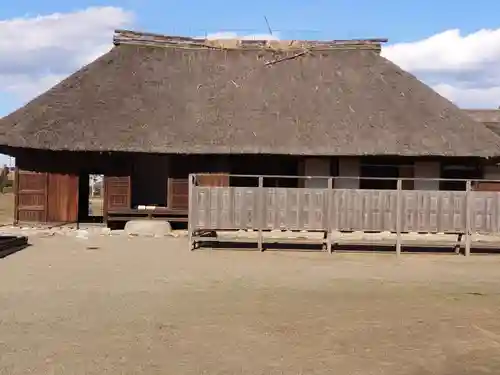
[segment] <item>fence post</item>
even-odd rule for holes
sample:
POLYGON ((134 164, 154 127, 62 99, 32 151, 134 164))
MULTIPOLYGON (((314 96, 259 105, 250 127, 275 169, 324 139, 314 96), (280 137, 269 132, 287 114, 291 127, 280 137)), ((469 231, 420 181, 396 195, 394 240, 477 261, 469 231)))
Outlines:
POLYGON ((401 235, 402 227, 401 229, 402 219, 402 179, 398 179, 397 181, 397 185, 396 218, 396 236, 397 234, 396 243, 396 252, 397 256, 401 255, 402 241, 401 235))
POLYGON ((470 256, 471 250, 471 217, 473 205, 472 204, 473 202, 471 188, 471 181, 467 179, 466 184, 466 231, 465 236, 466 234, 465 241, 465 256, 470 256))
POLYGON ((326 222, 327 223, 326 228, 327 232, 326 237, 326 243, 327 249, 331 255, 333 253, 332 242, 332 234, 331 215, 333 199, 333 178, 329 176, 328 181, 328 191, 326 197, 327 197, 327 201, 326 222))
POLYGON ((194 251, 193 236, 193 225, 192 221, 193 217, 192 213, 193 211, 193 196, 194 176, 193 174, 189 174, 188 179, 188 235, 189 247, 190 251, 194 251))
POLYGON ((263 180, 263 176, 259 176, 258 183, 258 217, 257 215, 258 221, 258 250, 262 252, 263 250, 264 252, 263 243, 263 238, 264 216, 265 218, 264 211, 264 195, 263 180))

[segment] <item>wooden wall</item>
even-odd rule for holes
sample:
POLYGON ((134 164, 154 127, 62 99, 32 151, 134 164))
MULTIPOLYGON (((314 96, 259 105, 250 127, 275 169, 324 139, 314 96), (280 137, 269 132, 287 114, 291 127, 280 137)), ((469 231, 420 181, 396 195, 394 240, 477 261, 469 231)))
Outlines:
MULTIPOLYGON (((109 193, 105 197, 105 210, 132 208, 140 204, 171 206, 171 208, 187 206, 187 178, 190 173, 220 173, 246 175, 298 175, 301 157, 295 156, 259 155, 160 155, 121 153, 57 152, 53 151, 19 150, 15 155, 20 175, 16 183, 17 201, 15 217, 19 221, 44 222, 70 222, 78 220, 78 206, 87 211, 78 196, 80 178, 89 174, 101 174, 105 176, 109 193)), ((265 179, 266 187, 297 187, 299 182, 295 179, 265 179)), ((230 186, 257 186, 257 179, 230 179, 230 186)), ((332 164, 336 164, 336 158, 332 158, 332 164)))
POLYGON ((63 223, 76 222, 78 217, 78 176, 62 174, 42 172, 35 172, 18 170, 16 178, 16 189, 17 191, 15 209, 15 222, 63 223))
MULTIPOLYGON (((18 169, 18 176, 15 187, 16 194, 15 217, 15 222, 60 223, 66 223, 77 222, 80 204, 79 196, 79 179, 80 175, 101 174, 109 176, 131 176, 131 156, 123 153, 98 153, 28 150, 18 150, 15 155, 18 169)), ((88 209, 86 205, 80 208, 86 213, 88 209)))

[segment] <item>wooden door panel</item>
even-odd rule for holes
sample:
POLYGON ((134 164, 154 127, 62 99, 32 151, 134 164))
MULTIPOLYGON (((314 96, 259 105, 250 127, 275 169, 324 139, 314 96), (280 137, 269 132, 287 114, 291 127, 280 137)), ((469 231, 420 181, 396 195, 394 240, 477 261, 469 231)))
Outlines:
POLYGON ((15 217, 15 222, 36 222, 45 223, 48 219, 47 215, 48 181, 48 174, 36 172, 17 170, 16 173, 16 194, 15 217))
POLYGON ((131 203, 131 180, 130 176, 123 176, 117 177, 105 176, 104 179, 105 207, 105 211, 110 211, 124 209, 130 209, 131 203))
POLYGON ((167 207, 171 209, 188 210, 188 205, 189 185, 188 178, 168 178, 167 202, 167 207))
POLYGON ((78 217, 78 176, 76 175, 59 174, 51 173, 48 177, 48 203, 47 212, 48 222, 57 223, 69 223, 76 222, 78 217))

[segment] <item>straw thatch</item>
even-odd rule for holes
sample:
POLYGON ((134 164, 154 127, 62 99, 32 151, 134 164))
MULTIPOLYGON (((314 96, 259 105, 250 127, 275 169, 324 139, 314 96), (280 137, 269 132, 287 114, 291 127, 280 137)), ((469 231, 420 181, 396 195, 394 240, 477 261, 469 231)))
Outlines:
POLYGON ((475 120, 485 125, 489 129, 499 135, 500 135, 500 109, 466 109, 465 111, 475 120))
POLYGON ((215 41, 170 37, 121 31, 115 35, 115 48, 17 111, 0 120, 0 145, 58 150, 133 151, 164 153, 248 153, 322 155, 387 155, 500 156, 500 138, 412 76, 379 55, 381 40, 320 42, 215 41))

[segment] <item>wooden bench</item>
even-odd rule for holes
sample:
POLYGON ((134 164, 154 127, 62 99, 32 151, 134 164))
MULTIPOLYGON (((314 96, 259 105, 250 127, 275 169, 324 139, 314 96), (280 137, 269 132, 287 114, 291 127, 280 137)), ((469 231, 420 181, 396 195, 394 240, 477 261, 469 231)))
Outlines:
POLYGON ((133 219, 139 219, 144 218, 150 220, 162 220, 172 222, 188 222, 188 218, 186 217, 165 217, 143 216, 110 216, 112 217, 108 217, 108 221, 129 221, 133 219))

